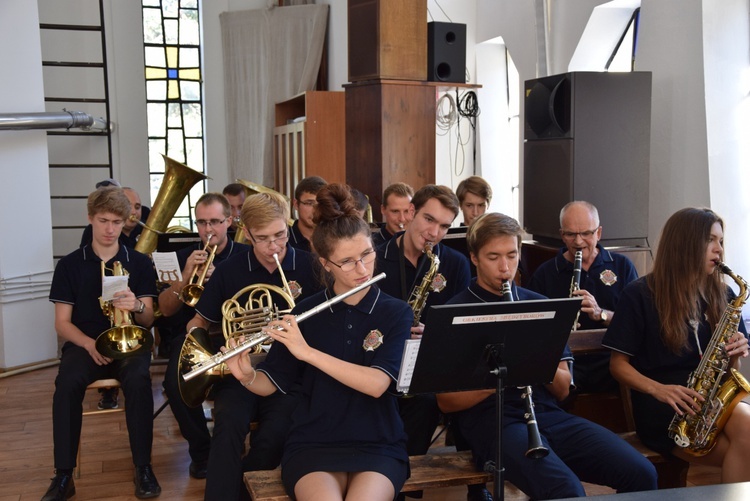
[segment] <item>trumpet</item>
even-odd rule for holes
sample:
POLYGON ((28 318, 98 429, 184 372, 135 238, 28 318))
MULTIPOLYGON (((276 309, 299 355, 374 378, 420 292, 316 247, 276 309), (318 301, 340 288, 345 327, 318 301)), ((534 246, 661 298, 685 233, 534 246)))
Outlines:
MULTIPOLYGON (((105 301, 100 297, 100 305, 103 312, 110 320, 112 327, 99 335, 95 342, 97 351, 108 358, 119 359, 149 351, 153 345, 153 338, 149 330, 134 324, 132 316, 130 311, 114 308, 111 301, 105 301)), ((114 261, 112 271, 114 276, 122 276, 128 274, 119 261, 114 261)), ((106 273, 106 268, 103 260, 101 266, 102 278, 106 273)))
MULTIPOLYGON (((528 443, 528 447, 525 456, 534 459, 540 459, 546 457, 550 451, 543 445, 535 414, 532 396, 532 386, 527 386, 522 388, 522 398, 525 404, 525 412, 524 416, 527 421, 528 443)), ((513 300, 511 285, 509 280, 503 280, 502 285, 502 292, 503 300, 512 302, 513 300)))
POLYGON ((215 257, 218 245, 210 246, 210 241, 213 235, 208 233, 206 244, 203 250, 208 252, 208 257, 205 263, 199 266, 197 264, 193 269, 187 284, 181 290, 178 296, 180 300, 189 306, 194 307, 199 300, 204 289, 203 283, 205 282, 207 273, 215 257))
MULTIPOLYGON (((257 334, 251 338, 244 341, 222 353, 219 353, 203 361, 196 363, 190 371, 182 374, 183 379, 187 382, 223 363, 227 360, 244 352, 270 339, 270 335, 264 334, 257 334)), ((299 323, 356 293, 369 287, 386 276, 384 272, 367 281, 312 308, 296 316, 295 319, 299 323)), ((221 372, 226 370, 223 366, 221 372)))

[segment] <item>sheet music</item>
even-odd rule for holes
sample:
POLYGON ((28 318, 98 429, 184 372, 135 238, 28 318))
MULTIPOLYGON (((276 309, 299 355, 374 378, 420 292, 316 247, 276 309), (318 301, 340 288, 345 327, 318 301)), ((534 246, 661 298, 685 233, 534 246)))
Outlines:
POLYGON ((182 276, 178 260, 176 256, 176 252, 153 252, 152 257, 157 274, 158 280, 162 282, 182 281, 182 276))
POLYGON ((126 275, 122 275, 118 276, 102 276, 102 300, 107 301, 114 299, 114 294, 121 291, 126 291, 128 287, 128 281, 129 277, 126 275))
POLYGON ((407 339, 404 346, 404 350, 397 385, 397 391, 407 393, 410 386, 419 349, 421 341, 421 339, 407 339))

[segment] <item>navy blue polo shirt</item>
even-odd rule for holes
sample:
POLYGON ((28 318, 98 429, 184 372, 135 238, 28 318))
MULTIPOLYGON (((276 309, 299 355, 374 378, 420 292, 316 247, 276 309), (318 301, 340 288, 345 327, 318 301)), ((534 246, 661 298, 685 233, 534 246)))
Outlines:
MULTIPOLYGON (((638 278, 637 272, 633 264, 626 256, 608 251, 597 243, 598 254, 588 271, 581 270, 580 288, 585 290, 592 294, 600 307, 611 311, 615 311, 621 294, 626 285, 638 278)), ((529 284, 529 289, 551 298, 564 298, 570 296, 570 287, 573 274, 573 263, 569 262, 563 255, 568 248, 562 247, 555 258, 549 260, 540 265, 533 275, 529 284)), ((580 329, 592 329, 601 328, 602 324, 592 320, 586 315, 579 315, 580 329)))
MULTIPOLYGON (((525 404, 521 397, 522 389, 508 387, 504 393, 504 410, 503 417, 505 425, 517 421, 526 422, 525 415, 525 404)), ((469 288, 458 294, 448 301, 448 304, 467 304, 501 302, 502 297, 479 286, 474 278, 469 288)), ((544 385, 534 385, 533 390, 533 398, 536 414, 546 411, 562 411, 556 399, 547 389, 544 385)), ((484 419, 488 412, 495 414, 495 398, 487 398, 473 407, 462 411, 462 419, 475 419, 480 420, 484 419)), ((516 286, 514 282, 510 284, 514 301, 535 300, 546 299, 546 297, 532 291, 516 286)), ((566 344, 560 361, 568 361, 573 360, 572 352, 566 344)), ((566 415, 562 412, 561 419, 566 415)))
MULTIPOLYGON (((73 306, 71 322, 86 335, 95 339, 103 332, 111 327, 110 320, 102 311, 99 301, 102 291, 101 260, 88 244, 63 257, 58 263, 55 269, 50 290, 49 300, 54 303, 65 303, 73 306)), ((106 275, 111 276, 111 270, 115 261, 119 261, 129 274, 128 283, 129 287, 136 297, 157 297, 156 276, 150 258, 134 250, 121 245, 115 257, 105 263, 108 270, 106 275)))
MULTIPOLYGON (((700 361, 700 354, 692 326, 688 326, 688 348, 683 354, 677 355, 670 351, 662 341, 661 320, 655 305, 653 295, 648 285, 646 276, 630 284, 623 292, 618 305, 617 313, 613 318, 602 341, 603 346, 623 353, 631 357, 630 362, 640 373, 661 383, 685 385, 691 371, 695 369, 700 361)), ((712 329, 705 316, 706 305, 701 303, 701 320, 697 330, 697 338, 700 342, 700 349, 705 350, 712 334, 712 329)), ((739 322, 739 331, 747 336, 744 322, 739 322)), ((736 296, 727 286, 728 302, 736 296)))
POLYGON ((384 244, 384 243, 389 241, 394 235, 389 232, 386 227, 384 222, 377 232, 373 232, 372 235, 373 247, 377 248, 384 244))
MULTIPOLYGON (((249 252, 250 246, 245 244, 237 243, 229 239, 223 250, 214 257, 213 263, 216 268, 214 274, 220 263, 221 264, 231 256, 249 252)), ((184 326, 195 316, 195 308, 183 303, 179 311, 170 317, 174 319, 175 325, 181 326, 184 333, 184 326)), ((195 242, 175 252, 176 254, 180 269, 184 271, 187 260, 192 253, 197 250, 201 250, 206 246, 201 242, 195 242)), ((210 281, 210 279, 204 283, 204 289, 210 281)), ((182 278, 187 280, 190 276, 182 278)), ((193 270, 186 270, 189 273, 193 270)))
MULTIPOLYGON (((407 304, 389 296, 373 285, 363 299, 356 306, 340 302, 305 320, 299 326, 309 346, 339 359, 353 364, 380 369, 392 379, 390 389, 377 399, 344 385, 318 369, 295 358, 283 344, 274 342, 265 361, 258 366, 283 393, 289 391, 297 381, 302 383, 302 400, 293 414, 293 424, 284 450, 283 469, 286 460, 299 451, 322 446, 350 447, 407 461, 406 436, 398 410, 395 388, 405 341, 410 335, 412 313, 407 304), (382 335, 382 343, 369 350, 365 349, 365 342, 377 340, 382 335)), ((311 309, 332 297, 332 291, 324 290, 298 304, 293 313, 298 314, 311 309)))
POLYGON ((290 233, 289 244, 293 247, 297 249, 302 250, 309 253, 311 252, 311 245, 309 240, 304 237, 299 229, 299 220, 295 220, 293 224, 290 229, 290 233))
MULTIPOLYGON (((255 284, 268 284, 283 288, 283 282, 277 268, 271 273, 258 261, 251 246, 248 251, 232 255, 216 269, 207 283, 195 310, 208 321, 214 323, 222 323, 222 305, 244 287, 255 284)), ((281 263, 281 267, 289 284, 293 291, 299 291, 297 299, 308 297, 321 289, 320 283, 314 272, 313 259, 309 253, 296 249, 287 244, 285 257, 281 263)), ((274 303, 282 310, 288 309, 287 303, 276 293, 272 293, 274 303)), ((246 295, 240 298, 240 304, 245 307, 246 295)))
MULTIPOLYGON (((415 268, 406 257, 402 258, 398 238, 404 232, 400 232, 383 245, 377 249, 377 273, 386 272, 386 278, 378 282, 381 289, 391 296, 408 301, 415 286, 419 286, 430 265, 429 258, 424 254, 420 257, 415 268), (405 274, 403 283, 401 277, 401 271, 402 261, 405 274), (406 285, 404 291, 402 285, 406 285)), ((442 279, 446 285, 440 292, 431 288, 423 311, 422 322, 426 319, 426 315, 430 306, 444 304, 456 294, 468 287, 471 279, 468 258, 451 248, 441 244, 436 244, 433 249, 433 253, 441 260, 433 286, 442 279)))

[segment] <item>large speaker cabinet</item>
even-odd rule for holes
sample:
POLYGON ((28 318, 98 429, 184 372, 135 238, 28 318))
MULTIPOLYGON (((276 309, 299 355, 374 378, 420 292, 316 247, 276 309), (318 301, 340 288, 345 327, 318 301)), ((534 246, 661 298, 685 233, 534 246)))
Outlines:
POLYGON ((525 81, 525 119, 523 224, 537 241, 559 244, 559 211, 567 203, 574 200, 584 200, 593 203, 598 209, 603 230, 602 243, 608 245, 646 245, 648 226, 651 96, 651 72, 614 73, 574 72, 525 81))
POLYGON ((350 82, 380 79, 392 79, 425 81, 427 73, 427 0, 348 0, 348 66, 350 82))

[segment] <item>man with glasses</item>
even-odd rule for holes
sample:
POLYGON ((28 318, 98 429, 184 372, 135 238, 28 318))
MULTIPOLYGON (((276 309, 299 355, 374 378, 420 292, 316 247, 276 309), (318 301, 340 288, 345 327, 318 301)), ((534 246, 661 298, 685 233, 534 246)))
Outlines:
POLYGON ((316 196, 319 190, 327 184, 325 180, 318 176, 309 176, 301 180, 295 188, 293 205, 298 217, 291 228, 290 243, 295 248, 309 252, 311 251, 310 241, 315 225, 313 218, 316 204, 317 206, 316 196))
POLYGON ((182 279, 170 282, 170 286, 160 293, 158 301, 162 317, 158 322, 160 336, 160 355, 166 354, 169 358, 164 386, 172 412, 179 425, 181 433, 188 442, 191 461, 189 468, 189 475, 194 478, 205 478, 210 447, 210 436, 202 407, 190 408, 184 403, 180 394, 177 375, 181 348, 185 339, 186 325, 195 315, 195 309, 179 300, 179 295, 183 288, 190 283, 194 270, 198 271, 206 264, 209 254, 205 245, 216 246, 215 256, 206 273, 206 285, 218 265, 230 257, 239 254, 245 254, 250 250, 249 246, 237 243, 228 238, 228 230, 232 221, 229 201, 220 193, 207 193, 200 197, 195 206, 196 225, 201 240, 177 251, 177 258, 182 271, 182 279))
MULTIPOLYGON (((440 244, 459 212, 458 198, 448 187, 431 184, 418 189, 411 201, 411 211, 414 215, 404 232, 395 236, 378 248, 377 273, 386 272, 386 278, 377 283, 382 291, 392 296, 408 301, 414 289, 421 285, 431 263, 424 251, 429 242, 433 245, 432 252, 440 261, 437 271, 423 292, 428 294, 420 322, 412 328, 412 338, 421 338, 429 306, 445 304, 451 297, 470 286, 470 272, 468 258, 451 248, 440 244)), ((434 395, 426 394, 399 398, 399 409, 408 438, 407 449, 409 455, 422 455, 427 452, 440 416, 434 395)))
MULTIPOLYGON (((233 297, 242 308, 247 308, 248 292, 238 293, 247 286, 268 284, 285 289, 284 277, 295 302, 313 294, 321 288, 312 267, 312 256, 308 253, 292 247, 289 243, 289 205, 281 195, 273 193, 258 193, 248 197, 243 205, 241 216, 247 241, 251 244, 250 250, 232 257, 216 269, 195 308, 196 314, 187 326, 189 332, 195 329, 207 329, 212 325, 221 325, 223 320, 222 305, 233 297), (283 276, 279 270, 276 259, 281 265, 283 276)), ((278 392, 266 397, 260 397, 248 391, 234 377, 228 376, 214 384, 214 426, 207 469, 205 500, 246 498, 248 494, 242 483, 242 471, 274 469, 279 465, 293 410, 297 403, 295 391, 285 394, 278 392), (252 433, 251 448, 243 458, 245 440, 253 420, 259 425, 252 433)), ((274 304, 280 310, 290 309, 291 305, 278 294, 271 292, 274 304)), ((265 322, 260 318, 254 326, 258 328, 265 322)))
MULTIPOLYGON (((551 298, 564 298, 570 295, 574 261, 576 251, 582 251, 582 264, 580 289, 572 294, 583 298, 579 319, 580 329, 596 329, 608 326, 622 291, 626 285, 637 278, 637 272, 633 264, 626 256, 610 252, 598 244, 602 234, 598 211, 593 204, 583 201, 574 201, 565 205, 560 212, 560 234, 565 246, 560 249, 556 257, 540 265, 531 278, 529 289, 551 298)), ((574 364, 574 383, 579 393, 611 391, 617 389, 617 384, 611 376, 608 369, 609 355, 604 353, 577 357, 574 364)))

